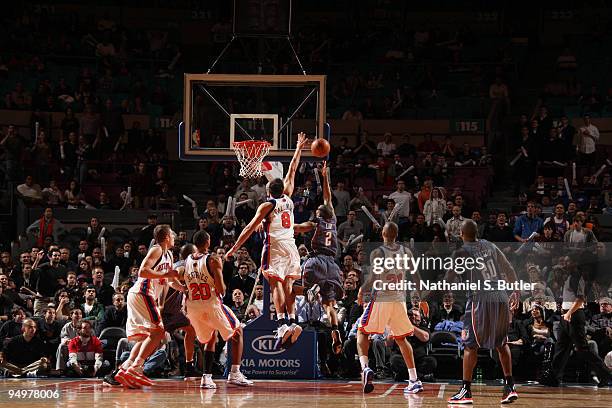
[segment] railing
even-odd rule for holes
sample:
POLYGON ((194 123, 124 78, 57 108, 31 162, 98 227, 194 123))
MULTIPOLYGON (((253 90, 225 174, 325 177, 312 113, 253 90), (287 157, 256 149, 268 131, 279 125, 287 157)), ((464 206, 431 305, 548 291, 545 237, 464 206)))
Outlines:
MULTIPOLYGON (((72 227, 87 225, 92 217, 96 217, 107 227, 116 227, 137 226, 146 224, 146 218, 148 214, 156 214, 158 217, 158 222, 170 224, 174 229, 177 225, 177 221, 178 210, 152 210, 128 209, 123 211, 115 210, 85 209, 76 209, 54 208, 54 217, 59 220, 69 229, 72 227)), ((17 225, 17 232, 20 234, 24 233, 25 229, 40 217, 45 207, 29 207, 24 204, 22 200, 17 200, 18 204, 16 214, 15 221, 17 225)))

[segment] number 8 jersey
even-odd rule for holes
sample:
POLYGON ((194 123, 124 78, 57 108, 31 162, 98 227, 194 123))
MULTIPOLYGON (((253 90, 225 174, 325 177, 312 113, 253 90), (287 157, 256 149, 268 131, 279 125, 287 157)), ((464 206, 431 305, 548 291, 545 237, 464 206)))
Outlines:
POLYGON ((271 245, 273 245, 280 241, 287 241, 294 242, 294 204, 291 198, 286 195, 276 199, 271 198, 267 201, 274 204, 274 208, 270 212, 263 220, 263 224, 265 235, 265 241, 271 245))
POLYGON ((276 279, 284 282, 287 278, 298 279, 301 277, 300 263, 300 257, 295 243, 294 234, 294 203, 286 194, 277 199, 271 198, 267 201, 275 205, 264 218, 262 222, 264 234, 263 239, 262 261, 261 263, 262 273, 266 279, 276 279))

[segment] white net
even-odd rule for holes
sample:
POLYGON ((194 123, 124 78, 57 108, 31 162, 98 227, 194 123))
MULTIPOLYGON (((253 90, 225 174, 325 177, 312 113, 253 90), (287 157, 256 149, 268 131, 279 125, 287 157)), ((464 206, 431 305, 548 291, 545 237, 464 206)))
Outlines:
POLYGON ((233 149, 241 166, 239 176, 251 179, 254 178, 258 178, 262 176, 262 164, 263 158, 269 153, 270 145, 267 141, 245 141, 241 142, 233 142, 233 149))

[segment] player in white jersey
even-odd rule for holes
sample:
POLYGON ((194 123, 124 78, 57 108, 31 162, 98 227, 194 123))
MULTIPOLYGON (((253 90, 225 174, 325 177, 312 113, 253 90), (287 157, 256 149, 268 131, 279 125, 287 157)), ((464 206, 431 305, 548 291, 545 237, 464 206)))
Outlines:
POLYGON ((278 327, 276 334, 278 340, 277 344, 284 343, 290 339, 293 344, 301 334, 302 328, 296 324, 295 313, 295 298, 292 292, 293 282, 300 277, 300 258, 294 238, 294 225, 293 202, 290 197, 293 193, 295 175, 300 161, 301 151, 308 141, 305 134, 299 133, 295 152, 284 180, 274 179, 267 184, 268 201, 261 204, 258 208, 256 214, 249 224, 245 227, 234 245, 225 255, 225 259, 229 260, 237 249, 242 247, 245 242, 261 225, 265 234, 261 266, 263 275, 267 279, 270 286, 277 317, 278 327))
POLYGON ((175 280, 179 275, 173 268, 173 259, 171 249, 174 245, 174 233, 168 225, 157 225, 154 230, 154 237, 157 244, 150 248, 140 267, 137 281, 130 289, 127 296, 127 313, 126 332, 129 340, 136 342, 130 353, 130 357, 120 367, 114 378, 123 385, 129 388, 133 388, 144 385, 153 385, 152 381, 143 374, 143 363, 158 347, 164 336, 164 331, 158 302, 158 298, 165 283, 164 280, 175 280))
POLYGON ((187 316, 195 330, 198 340, 203 344, 207 344, 204 366, 204 374, 201 381, 201 388, 217 388, 212 379, 212 361, 214 354, 215 335, 217 331, 225 341, 230 341, 232 348, 232 364, 227 383, 243 386, 250 386, 254 383, 247 379, 239 370, 242 357, 243 345, 243 337, 242 328, 239 321, 230 308, 223 304, 222 299, 226 288, 223 279, 222 271, 223 261, 215 254, 207 254, 210 243, 210 236, 204 231, 197 231, 192 240, 199 251, 186 259, 182 278, 185 282, 188 290, 185 304, 187 316))
MULTIPOLYGON (((409 385, 404 389, 405 393, 412 394, 422 391, 423 387, 417 376, 412 347, 405 337, 413 335, 414 328, 407 314, 405 290, 374 290, 376 279, 386 283, 397 283, 405 281, 405 274, 403 270, 387 269, 381 274, 371 274, 370 279, 373 288, 371 298, 358 322, 357 348, 362 371, 363 393, 371 393, 374 388, 373 382, 374 372, 368 367, 369 335, 374 334, 383 334, 386 328, 390 328, 389 337, 394 339, 400 349, 409 373, 409 385)), ((387 222, 384 226, 382 232, 384 244, 371 253, 371 263, 375 265, 374 258, 393 259, 398 255, 412 257, 411 251, 396 242, 398 234, 398 226, 392 222, 387 222)), ((360 288, 359 299, 362 299, 362 292, 360 288)), ((386 265, 386 262, 378 265, 386 265)))

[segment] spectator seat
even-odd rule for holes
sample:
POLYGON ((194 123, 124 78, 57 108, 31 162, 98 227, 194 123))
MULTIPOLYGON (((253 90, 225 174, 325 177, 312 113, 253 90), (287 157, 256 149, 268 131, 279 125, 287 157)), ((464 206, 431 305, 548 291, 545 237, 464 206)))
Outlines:
POLYGON ((429 354, 433 354, 437 356, 453 356, 460 357, 460 346, 457 337, 454 333, 447 331, 439 331, 431 333, 430 337, 429 346, 429 354))

